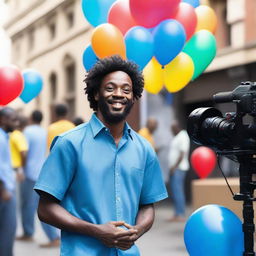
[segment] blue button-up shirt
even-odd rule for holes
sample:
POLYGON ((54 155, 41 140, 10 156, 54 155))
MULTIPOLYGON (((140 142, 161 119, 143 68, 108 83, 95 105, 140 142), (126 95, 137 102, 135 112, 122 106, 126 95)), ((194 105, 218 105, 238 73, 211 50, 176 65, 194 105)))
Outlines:
MULTIPOLYGON (((166 189, 164 185, 158 160, 154 151, 148 142, 134 131, 126 124, 124 130, 123 136, 117 147, 109 131, 98 118, 94 114, 89 123, 83 124, 61 135, 54 140, 51 152, 42 169, 38 180, 34 189, 44 191, 52 195, 61 201, 61 205, 74 216, 92 223, 100 224, 112 221, 122 220, 131 225, 135 224, 138 211, 140 205, 150 204, 163 199, 167 197, 166 189)), ((135 256, 139 255, 138 247, 134 246, 128 250, 124 251, 106 247, 97 239, 87 236, 65 231, 62 231, 62 238, 61 255, 70 256, 117 256, 130 255, 135 256)))
POLYGON ((24 171, 26 178, 35 181, 37 180, 41 169, 46 158, 47 142, 47 134, 45 129, 44 129, 39 125, 34 124, 29 126, 25 128, 24 133, 25 136, 28 143, 29 148, 27 154, 27 158, 26 163, 24 167, 24 171))
POLYGON ((6 189, 11 192, 13 192, 15 189, 15 174, 11 164, 10 148, 9 143, 9 136, 1 127, 0 130, 0 181, 2 181, 4 185, 5 189, 6 189))

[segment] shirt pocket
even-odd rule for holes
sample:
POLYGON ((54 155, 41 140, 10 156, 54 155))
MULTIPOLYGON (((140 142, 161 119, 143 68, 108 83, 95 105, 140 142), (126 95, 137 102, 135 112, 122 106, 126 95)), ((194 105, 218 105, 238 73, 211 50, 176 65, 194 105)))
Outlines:
POLYGON ((144 175, 144 170, 136 167, 131 167, 131 173, 130 173, 133 180, 134 186, 135 184, 138 189, 142 187, 144 175))

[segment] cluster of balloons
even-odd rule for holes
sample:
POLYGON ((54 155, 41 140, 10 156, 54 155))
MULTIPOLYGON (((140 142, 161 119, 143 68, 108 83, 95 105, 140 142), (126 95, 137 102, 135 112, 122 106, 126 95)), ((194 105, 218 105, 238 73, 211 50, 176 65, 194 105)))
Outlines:
POLYGON ((42 77, 38 71, 32 69, 28 69, 21 72, 16 66, 12 65, 0 67, 0 105, 6 105, 18 97, 20 97, 23 102, 26 103, 30 102, 33 99, 41 92, 43 85, 43 81, 42 77))
POLYGON ((184 241, 188 252, 190 256, 225 256, 230 255, 235 256, 239 256, 243 255, 244 247, 244 239, 241 220, 230 210, 222 206, 216 205, 205 205, 194 212, 189 218, 185 226, 184 233, 184 241))
POLYGON ((214 169, 216 165, 216 156, 215 152, 211 149, 207 147, 203 146, 200 146, 193 151, 191 155, 190 160, 192 166, 195 171, 200 178, 206 178, 214 169))
POLYGON ((91 43, 85 50, 83 54, 83 62, 84 66, 87 71, 93 66, 98 59, 117 54, 126 59, 136 62, 143 71, 145 80, 145 88, 148 92, 156 94, 165 86, 169 92, 173 93, 178 91, 185 87, 190 81, 198 77, 207 67, 216 55, 216 41, 213 34, 216 28, 217 22, 216 14, 212 8, 206 5, 200 5, 200 0, 103 0, 82 0, 82 8, 84 15, 90 24, 95 27, 92 34, 91 43))

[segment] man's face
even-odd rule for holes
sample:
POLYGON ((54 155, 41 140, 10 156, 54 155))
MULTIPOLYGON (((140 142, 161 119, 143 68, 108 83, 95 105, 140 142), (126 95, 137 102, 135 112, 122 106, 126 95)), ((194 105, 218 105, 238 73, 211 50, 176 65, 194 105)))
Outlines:
POLYGON ((95 98, 98 102, 98 112, 100 112, 105 120, 107 122, 111 124, 114 123, 118 123, 122 121, 126 118, 130 111, 132 107, 134 102, 133 93, 133 87, 132 82, 128 74, 122 71, 116 71, 106 75, 102 81, 100 89, 95 98))
POLYGON ((2 117, 2 126, 6 132, 12 132, 15 128, 16 130, 16 128, 18 124, 18 118, 16 113, 14 112, 10 112, 12 113, 8 113, 8 115, 2 117))

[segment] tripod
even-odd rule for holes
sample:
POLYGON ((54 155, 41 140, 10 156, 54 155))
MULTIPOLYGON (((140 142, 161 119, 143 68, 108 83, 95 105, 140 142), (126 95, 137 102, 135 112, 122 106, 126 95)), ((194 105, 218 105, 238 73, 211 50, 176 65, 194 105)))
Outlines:
POLYGON ((254 191, 256 188, 256 182, 252 180, 253 173, 256 173, 256 159, 255 152, 245 151, 241 150, 237 151, 232 151, 240 165, 239 167, 240 185, 240 193, 234 194, 234 200, 243 201, 243 215, 244 223, 243 221, 244 244, 244 251, 243 256, 255 256, 254 247, 254 233, 255 229, 254 220, 254 216, 253 201, 256 201, 254 197, 254 191))

